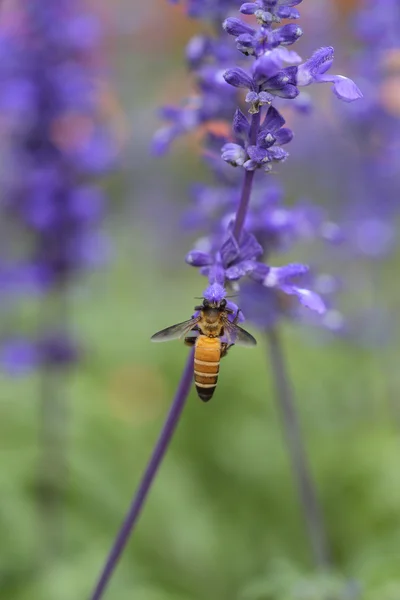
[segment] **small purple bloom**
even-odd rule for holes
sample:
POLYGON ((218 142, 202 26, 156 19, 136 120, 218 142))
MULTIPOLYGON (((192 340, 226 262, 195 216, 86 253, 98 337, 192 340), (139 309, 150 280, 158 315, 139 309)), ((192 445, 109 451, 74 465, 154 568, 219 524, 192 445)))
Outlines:
POLYGON ((350 79, 340 75, 327 75, 325 74, 330 68, 333 62, 334 50, 332 47, 325 47, 318 50, 304 63, 298 66, 297 75, 297 85, 302 86, 307 86, 313 83, 323 83, 328 82, 333 83, 333 91, 338 98, 346 102, 352 102, 363 97, 362 93, 354 82, 350 79))
MULTIPOLYGON (((242 166, 247 170, 252 171, 259 168, 262 168, 267 171, 271 169, 273 164, 285 160, 289 154, 278 146, 286 144, 290 142, 293 136, 292 131, 281 126, 286 122, 277 110, 271 106, 266 114, 257 134, 256 144, 249 144, 244 141, 244 148, 241 144, 229 143, 224 145, 222 149, 222 159, 234 166, 242 166)), ((249 138, 249 127, 246 127, 246 121, 242 112, 236 114, 234 121, 234 131, 239 129, 241 134, 245 131, 249 138), (240 120, 240 127, 238 124, 240 120)))

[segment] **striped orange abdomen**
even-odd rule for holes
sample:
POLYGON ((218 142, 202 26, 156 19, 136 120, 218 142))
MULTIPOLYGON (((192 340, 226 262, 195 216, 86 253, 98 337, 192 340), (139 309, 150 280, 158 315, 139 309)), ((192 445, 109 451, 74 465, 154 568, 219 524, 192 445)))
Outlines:
POLYGON ((221 354, 221 343, 219 337, 212 338, 201 334, 196 340, 194 360, 194 378, 197 391, 200 398, 204 401, 210 400, 217 384, 219 370, 219 366, 221 354))

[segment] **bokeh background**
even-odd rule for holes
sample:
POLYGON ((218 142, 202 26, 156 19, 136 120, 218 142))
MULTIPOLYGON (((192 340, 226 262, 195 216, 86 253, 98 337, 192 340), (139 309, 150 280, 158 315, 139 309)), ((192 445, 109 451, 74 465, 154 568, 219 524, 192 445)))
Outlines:
MULTIPOLYGON (((223 364, 217 391, 210 405, 201 404, 193 390, 136 530, 105 596, 112 600, 399 600, 400 596, 400 389, 398 321, 398 251, 382 258, 321 252, 309 244, 276 261, 308 259, 344 275, 340 302, 354 320, 352 335, 330 335, 313 326, 286 324, 283 328, 283 342, 304 438, 332 550, 333 570, 320 573, 314 565, 276 405, 267 349, 261 338, 256 350, 234 349, 223 364)), ((183 261, 195 238, 181 227, 182 211, 189 205, 189 183, 210 178, 199 157, 199 139, 194 134, 179 141, 168 155, 160 159, 150 156, 150 140, 159 126, 158 107, 184 98, 192 84, 183 60, 183 47, 202 24, 186 18, 183 9, 161 0, 138 2, 91 3, 100 16, 104 31, 103 52, 110 84, 108 119, 118 141, 120 162, 102 181, 109 198, 103 228, 109 240, 105 262, 77 279, 69 294, 68 322, 80 345, 79 361, 58 380, 63 392, 63 406, 54 425, 65 460, 62 472, 62 507, 46 526, 37 509, 37 482, 40 466, 42 369, 15 376, 3 365, 0 384, 0 597, 5 600, 75 600, 88 597, 147 462, 176 389, 188 350, 180 342, 153 346, 148 340, 155 331, 190 317, 194 301, 204 288, 204 280, 183 261), (47 552, 45 527, 56 526, 57 552, 47 552)), ((289 161, 278 169, 290 202, 300 196, 311 198, 337 217, 351 187, 346 161, 353 149, 343 121, 351 114, 335 103, 326 87, 313 93, 316 109, 311 116, 289 116, 297 134, 289 161)), ((357 44, 352 34, 351 18, 359 3, 348 0, 307 0, 301 8, 306 39, 300 41, 298 52, 330 43, 338 49, 336 71, 355 77, 350 61, 357 44)), ((16 313, 6 309, 2 332, 20 328, 34 330, 40 319, 41 301, 27 297, 16 313)))

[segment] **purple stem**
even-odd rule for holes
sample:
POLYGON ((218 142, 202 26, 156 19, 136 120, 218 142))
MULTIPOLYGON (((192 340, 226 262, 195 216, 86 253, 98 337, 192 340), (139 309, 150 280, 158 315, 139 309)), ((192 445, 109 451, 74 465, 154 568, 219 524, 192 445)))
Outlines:
POLYGON ((287 441, 289 454, 306 525, 311 548, 316 566, 321 569, 329 567, 331 562, 330 555, 321 507, 318 500, 316 491, 303 442, 292 390, 277 329, 270 328, 266 333, 269 349, 273 376, 276 389, 276 403, 281 419, 284 433, 287 441))
MULTIPOLYGON (((239 243, 241 233, 244 225, 247 214, 255 171, 246 171, 243 184, 241 196, 235 219, 235 222, 233 230, 233 235, 239 243)), ((249 137, 249 143, 252 145, 256 145, 257 137, 260 125, 260 112, 259 112, 252 115, 249 137)))
POLYGON ((122 553, 135 526, 159 467, 168 447, 179 420, 192 384, 194 351, 192 350, 189 356, 176 394, 158 440, 136 492, 124 521, 116 537, 112 548, 108 556, 93 593, 90 597, 91 600, 100 600, 115 569, 122 553))

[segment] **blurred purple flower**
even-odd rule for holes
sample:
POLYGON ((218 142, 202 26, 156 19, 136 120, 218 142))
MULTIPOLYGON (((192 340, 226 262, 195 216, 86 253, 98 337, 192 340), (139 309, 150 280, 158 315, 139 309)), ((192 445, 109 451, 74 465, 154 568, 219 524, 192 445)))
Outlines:
MULTIPOLYGON (((99 108, 101 66, 97 55, 101 26, 97 17, 87 12, 81 0, 61 0, 56 3, 45 0, 26 0, 15 8, 12 27, 5 18, 0 24, 0 104, 2 116, 0 126, 3 142, 3 166, 0 173, 3 195, 1 206, 3 222, 9 224, 21 237, 26 258, 21 260, 21 246, 14 257, 11 251, 5 259, 4 272, 12 273, 13 281, 25 284, 8 286, 8 292, 29 293, 30 285, 38 293, 54 292, 63 295, 76 275, 95 264, 104 254, 103 241, 97 230, 104 213, 104 194, 91 180, 93 176, 107 172, 115 163, 116 152, 113 138, 100 117, 99 108)), ((19 356, 9 350, 7 356, 19 356)))

